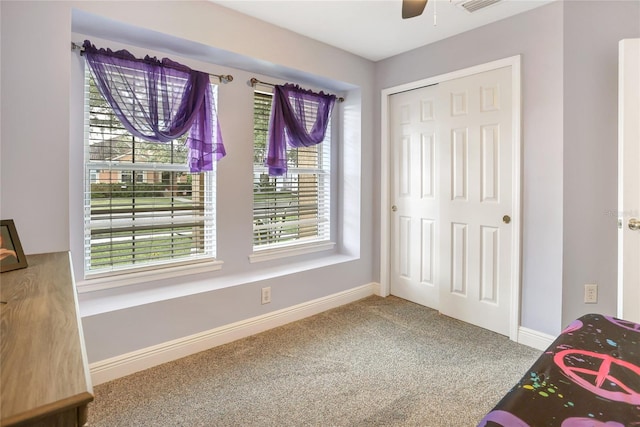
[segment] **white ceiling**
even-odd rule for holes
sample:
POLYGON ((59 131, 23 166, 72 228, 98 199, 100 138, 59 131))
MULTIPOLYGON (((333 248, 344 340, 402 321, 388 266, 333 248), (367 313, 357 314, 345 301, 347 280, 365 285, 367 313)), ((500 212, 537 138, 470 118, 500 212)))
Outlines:
POLYGON ((401 10, 402 0, 209 0, 215 3, 347 51, 365 58, 376 61, 506 18, 549 3, 556 0, 503 0, 471 14, 460 5, 467 0, 429 0, 425 10, 421 16, 405 20, 401 19, 401 10), (434 25, 434 12, 437 18, 437 25, 434 25))

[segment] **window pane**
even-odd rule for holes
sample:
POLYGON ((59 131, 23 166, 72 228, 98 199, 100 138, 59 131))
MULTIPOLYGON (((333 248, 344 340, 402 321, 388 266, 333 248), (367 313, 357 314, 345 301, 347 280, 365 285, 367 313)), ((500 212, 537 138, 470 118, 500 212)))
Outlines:
POLYGON ((97 89, 88 71, 85 88, 87 110, 85 168, 85 272, 97 273, 210 259, 214 256, 214 176, 213 172, 190 174, 186 165, 187 149, 184 144, 186 136, 166 144, 144 142, 133 136, 124 128, 97 89))
POLYGON ((268 126, 272 95, 255 91, 254 96, 254 247, 258 249, 316 241, 327 241, 330 237, 330 190, 330 126, 324 142, 314 146, 287 150, 288 172, 285 176, 277 177, 269 176, 264 163, 266 156, 268 126))

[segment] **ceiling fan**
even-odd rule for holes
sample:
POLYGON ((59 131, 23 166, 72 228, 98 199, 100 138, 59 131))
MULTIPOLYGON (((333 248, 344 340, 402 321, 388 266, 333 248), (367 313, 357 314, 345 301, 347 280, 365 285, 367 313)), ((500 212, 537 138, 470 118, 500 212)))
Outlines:
POLYGON ((426 6, 428 0, 403 0, 402 5, 402 18, 405 19, 416 17, 422 14, 426 6))
MULTIPOLYGON (((416 17, 422 14, 427 4, 428 0, 403 0, 402 5, 402 18, 405 19, 416 17)), ((460 6, 468 12, 473 13, 502 1, 504 0, 456 0, 454 3, 460 6)), ((434 2, 433 6, 434 8, 434 23, 435 21, 435 9, 437 2, 434 2)))

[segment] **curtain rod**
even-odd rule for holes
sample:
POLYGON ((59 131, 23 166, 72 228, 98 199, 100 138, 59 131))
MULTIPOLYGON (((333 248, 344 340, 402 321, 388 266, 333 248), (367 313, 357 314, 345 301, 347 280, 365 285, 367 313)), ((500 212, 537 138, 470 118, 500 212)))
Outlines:
MULTIPOLYGON (((265 86, 275 87, 276 85, 272 83, 261 81, 254 77, 249 80, 249 81, 252 87, 254 87, 258 84, 267 85, 265 86)), ((339 102, 344 102, 345 98, 343 97, 337 97, 336 95, 336 100, 339 102)))
MULTIPOLYGON (((211 73, 207 73, 211 76, 218 78, 221 83, 227 83, 233 81, 233 76, 231 75, 220 75, 211 73)), ((78 50, 81 56, 82 56, 84 51, 84 47, 74 42, 71 42, 71 50, 78 50)))

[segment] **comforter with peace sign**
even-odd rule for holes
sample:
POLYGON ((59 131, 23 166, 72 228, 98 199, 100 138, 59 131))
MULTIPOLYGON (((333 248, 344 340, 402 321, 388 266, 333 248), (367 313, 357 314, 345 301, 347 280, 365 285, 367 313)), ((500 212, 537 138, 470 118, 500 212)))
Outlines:
POLYGON ((640 324, 598 314, 588 314, 572 322, 541 356, 521 379, 483 419, 477 427, 492 427, 496 426, 515 427, 640 427, 640 324))

